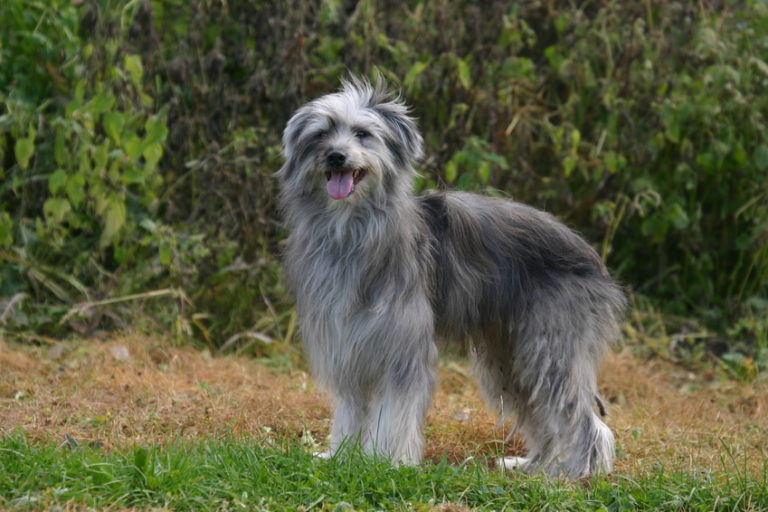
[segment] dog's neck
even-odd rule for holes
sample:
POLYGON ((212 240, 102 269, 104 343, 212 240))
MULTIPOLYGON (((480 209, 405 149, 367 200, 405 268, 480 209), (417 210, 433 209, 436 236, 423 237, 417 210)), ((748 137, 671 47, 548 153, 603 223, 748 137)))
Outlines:
POLYGON ((380 249, 385 240, 392 240, 392 232, 402 232, 402 223, 413 224, 418 217, 418 206, 414 198, 408 191, 398 191, 398 194, 383 195, 379 197, 367 197, 345 202, 338 201, 330 203, 327 198, 320 195, 306 196, 292 205, 288 203, 287 220, 292 229, 291 242, 308 248, 333 250, 341 246, 348 252, 352 247, 358 252, 380 249))

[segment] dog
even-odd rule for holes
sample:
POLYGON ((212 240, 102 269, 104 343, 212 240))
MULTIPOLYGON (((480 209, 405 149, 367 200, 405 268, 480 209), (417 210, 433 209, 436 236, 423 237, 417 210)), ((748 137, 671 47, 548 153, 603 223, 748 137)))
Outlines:
POLYGON ((412 190, 415 164, 422 158, 423 139, 406 106, 389 92, 381 80, 369 81, 353 77, 343 81, 340 92, 325 95, 299 108, 289 120, 283 134, 284 165, 275 173, 280 185, 279 204, 290 233, 285 245, 284 268, 288 285, 295 297, 302 340, 315 379, 331 393, 334 403, 329 455, 348 442, 359 442, 366 453, 383 455, 400 464, 419 464, 424 447, 423 427, 435 386, 438 343, 463 343, 470 348, 473 369, 485 401, 504 418, 514 415, 528 450, 527 457, 501 459, 502 466, 578 478, 612 470, 614 435, 593 409, 595 402, 602 409, 595 378, 601 356, 618 335, 618 325, 625 306, 625 295, 608 273, 597 253, 578 235, 549 214, 517 202, 462 192, 435 192, 416 197, 412 190))

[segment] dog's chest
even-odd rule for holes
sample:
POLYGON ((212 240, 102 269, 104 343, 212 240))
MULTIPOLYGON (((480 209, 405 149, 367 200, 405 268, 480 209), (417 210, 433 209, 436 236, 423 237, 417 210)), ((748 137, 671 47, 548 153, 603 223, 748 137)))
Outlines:
POLYGON ((297 298, 303 341, 315 376, 327 386, 333 388, 341 382, 358 387, 367 387, 382 366, 383 353, 387 350, 385 331, 381 322, 359 299, 359 291, 356 285, 359 281, 359 270, 335 262, 325 268, 323 279, 306 278, 297 298))

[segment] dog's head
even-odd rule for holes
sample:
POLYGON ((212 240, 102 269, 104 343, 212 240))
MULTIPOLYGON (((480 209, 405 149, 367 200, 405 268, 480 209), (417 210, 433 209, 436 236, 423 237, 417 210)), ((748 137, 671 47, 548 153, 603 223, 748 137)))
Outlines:
POLYGON ((303 195, 323 195, 333 202, 353 204, 365 198, 381 197, 398 192, 410 184, 414 164, 422 155, 422 138, 408 112, 407 107, 391 97, 380 80, 374 85, 367 81, 352 78, 343 82, 341 91, 318 98, 298 109, 289 121, 283 135, 283 150, 286 162, 277 174, 284 189, 303 195))

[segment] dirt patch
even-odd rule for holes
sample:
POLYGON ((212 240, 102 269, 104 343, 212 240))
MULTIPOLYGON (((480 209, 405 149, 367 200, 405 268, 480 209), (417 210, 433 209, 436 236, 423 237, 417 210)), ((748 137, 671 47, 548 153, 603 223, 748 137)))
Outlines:
MULTIPOLYGON (((145 336, 129 335, 102 342, 97 341, 37 347, 0 343, 0 434, 21 429, 34 439, 87 443, 107 447, 165 442, 178 439, 229 436, 249 436, 260 440, 272 438, 296 439, 311 447, 326 440, 329 424, 328 398, 316 388, 308 373, 298 370, 274 371, 251 359, 230 356, 216 357, 188 348, 179 348, 145 336)), ((609 424, 615 432, 619 447, 616 471, 629 474, 662 463, 685 469, 722 469, 721 460, 735 456, 740 464, 757 465, 765 462, 765 442, 768 437, 768 387, 765 382, 752 386, 699 378, 673 366, 639 361, 626 353, 610 354, 602 370, 601 389, 609 404, 609 424)), ((484 408, 465 362, 451 360, 441 363, 439 388, 427 422, 427 456, 438 459, 446 455, 451 462, 494 455, 522 453, 519 441, 501 443, 507 433, 484 408)))

